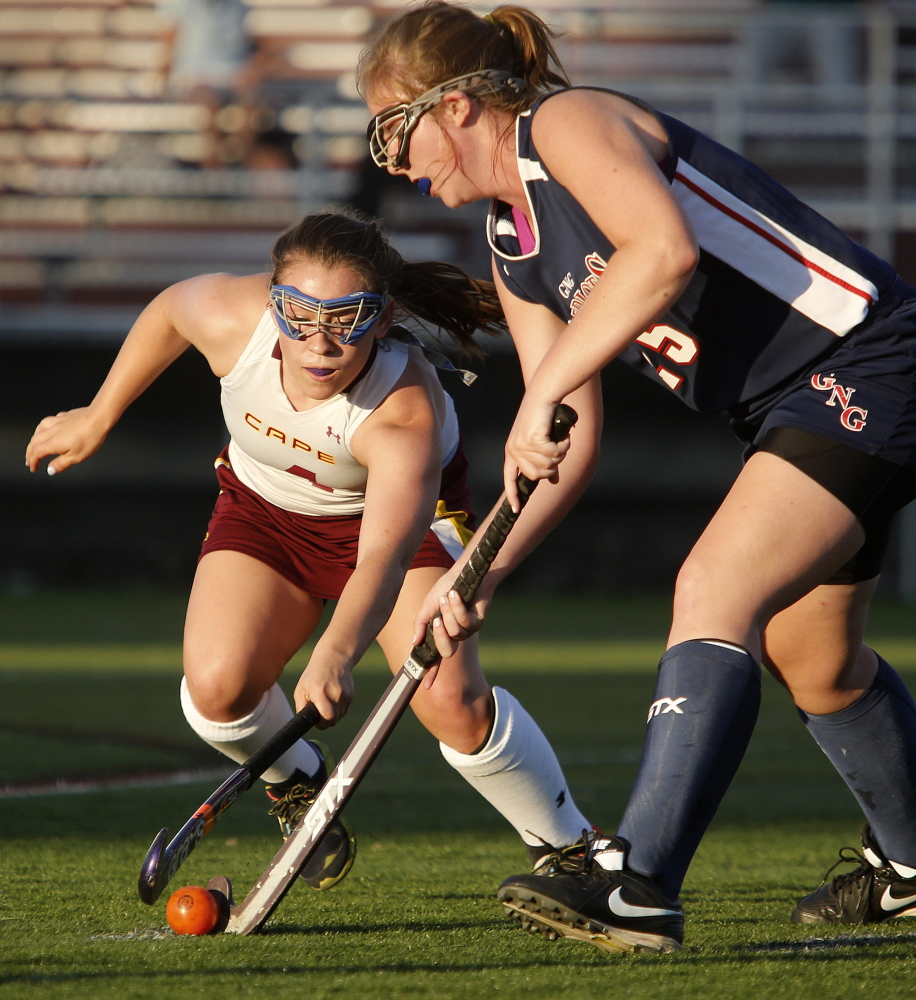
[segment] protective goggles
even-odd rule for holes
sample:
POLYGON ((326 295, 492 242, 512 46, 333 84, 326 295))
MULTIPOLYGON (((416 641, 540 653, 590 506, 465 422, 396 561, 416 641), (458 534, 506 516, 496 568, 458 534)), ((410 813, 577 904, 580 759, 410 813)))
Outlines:
POLYGON ((367 131, 371 157, 377 166, 397 168, 402 166, 407 156, 410 138, 421 117, 439 103, 448 92, 459 90, 471 96, 480 96, 487 93, 495 93, 507 87, 519 93, 524 91, 526 83, 505 71, 483 70, 478 72, 453 78, 429 90, 411 102, 394 105, 383 110, 370 121, 367 131))
POLYGON ((338 344, 350 344, 366 333, 380 317, 390 300, 387 295, 370 292, 357 292, 334 299, 316 299, 291 286, 274 284, 270 289, 270 300, 277 325, 282 333, 295 340, 305 340, 320 331, 338 344))

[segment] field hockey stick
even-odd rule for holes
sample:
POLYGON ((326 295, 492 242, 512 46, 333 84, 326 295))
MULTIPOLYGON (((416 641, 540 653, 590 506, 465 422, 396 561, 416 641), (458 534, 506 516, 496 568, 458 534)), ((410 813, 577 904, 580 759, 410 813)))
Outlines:
POLYGON ((219 816, 256 782, 260 775, 319 721, 320 716, 314 705, 309 703, 260 748, 256 751, 206 799, 166 846, 169 830, 165 827, 158 833, 144 859, 138 880, 138 891, 141 901, 151 905, 157 900, 171 879, 200 841, 210 832, 219 816))
MULTIPOLYGON (((427 672, 439 659, 430 622, 423 641, 413 649, 313 802, 253 888, 240 904, 233 905, 231 883, 224 877, 213 878, 207 887, 224 896, 229 906, 229 917, 225 932, 246 935, 259 930, 281 902, 300 872, 309 861, 332 821, 340 814, 392 732, 427 672)), ((519 512, 513 511, 507 500, 503 502, 453 585, 465 604, 469 604, 537 483, 520 474, 518 478, 519 512)), ((575 411, 561 403, 555 414, 551 437, 555 441, 565 440, 577 418, 575 411)))

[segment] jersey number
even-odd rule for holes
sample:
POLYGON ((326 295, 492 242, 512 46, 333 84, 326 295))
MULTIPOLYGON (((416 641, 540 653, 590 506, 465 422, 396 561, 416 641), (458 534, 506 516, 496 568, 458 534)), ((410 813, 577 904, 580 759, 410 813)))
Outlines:
POLYGON ((285 471, 298 476, 307 480, 320 489, 332 493, 334 492, 333 488, 325 486, 317 482, 315 473, 309 470, 304 469, 295 465, 285 471))
MULTIPOLYGON (((667 324, 655 324, 637 338, 636 342, 658 353, 675 364, 682 365, 690 365, 694 363, 699 353, 699 346, 694 337, 667 324)), ((683 382, 683 378, 661 365, 655 365, 656 373, 669 388, 676 391, 683 382)), ((643 351, 643 356, 652 364, 651 360, 643 351)))

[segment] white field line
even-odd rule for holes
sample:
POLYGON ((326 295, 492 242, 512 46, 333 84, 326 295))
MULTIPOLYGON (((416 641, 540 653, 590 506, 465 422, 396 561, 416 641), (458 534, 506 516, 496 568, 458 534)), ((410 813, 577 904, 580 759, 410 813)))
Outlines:
POLYGON ((158 788, 193 784, 198 782, 223 780, 230 774, 224 769, 199 769, 173 772, 70 781, 66 780, 43 784, 21 785, 8 784, 0 787, 0 799, 13 799, 45 796, 89 794, 104 791, 126 791, 144 788, 158 788))

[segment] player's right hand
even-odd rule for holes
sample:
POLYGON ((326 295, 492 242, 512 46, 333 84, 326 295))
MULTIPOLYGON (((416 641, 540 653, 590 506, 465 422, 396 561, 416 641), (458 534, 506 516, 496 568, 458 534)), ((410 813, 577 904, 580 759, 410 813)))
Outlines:
POLYGON ((316 647, 294 690, 295 711, 301 711, 308 702, 314 704, 321 717, 315 727, 321 730, 332 727, 346 715, 354 696, 354 685, 351 670, 334 656, 329 656, 316 647))
POLYGON ((89 407, 83 407, 44 418, 38 425, 26 449, 26 464, 31 472, 35 472, 44 458, 54 456, 48 467, 48 475, 55 475, 84 460, 96 452, 105 440, 108 429, 101 426, 89 407))

